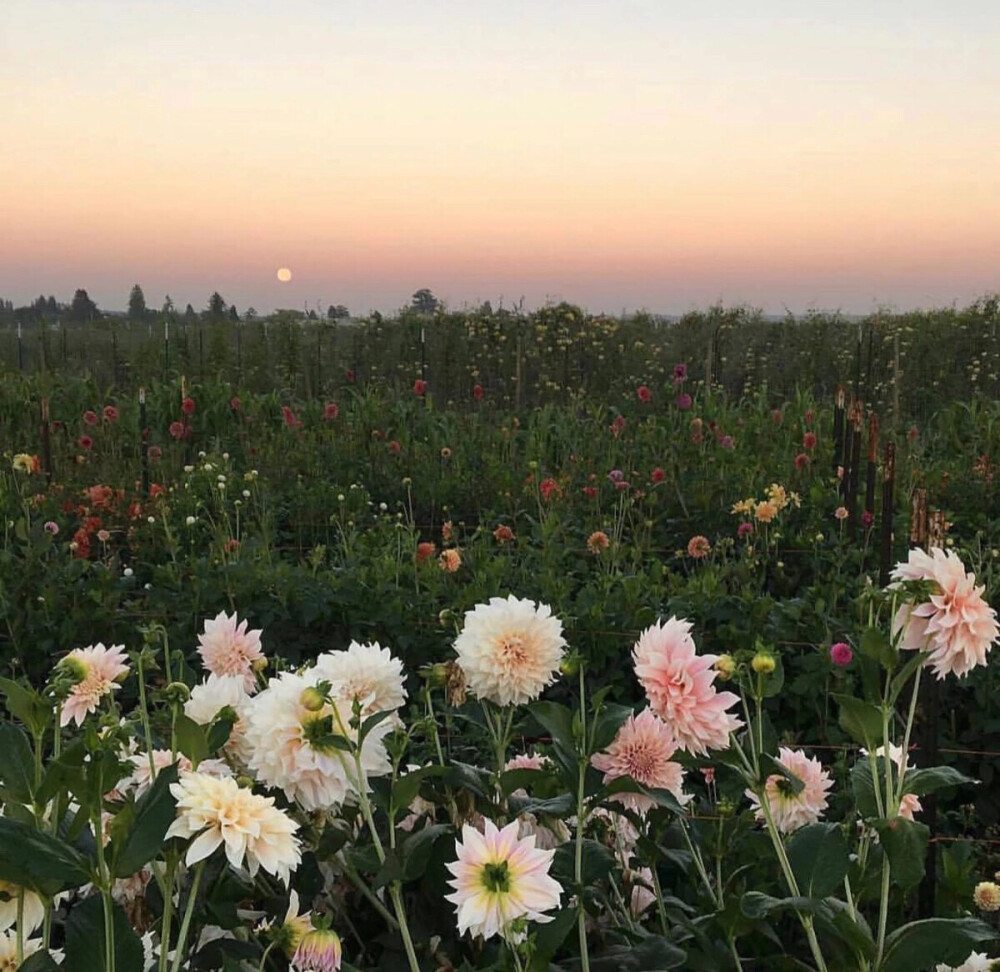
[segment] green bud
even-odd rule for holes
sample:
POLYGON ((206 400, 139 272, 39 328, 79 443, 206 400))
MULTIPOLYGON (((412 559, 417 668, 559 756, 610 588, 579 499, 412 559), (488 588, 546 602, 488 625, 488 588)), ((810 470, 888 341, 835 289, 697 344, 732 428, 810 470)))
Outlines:
POLYGON ((319 712, 325 705, 327 700, 324 694, 316 687, 310 686, 302 691, 299 701, 303 708, 311 712, 319 712))
POLYGON ((184 683, 179 681, 175 681, 168 684, 163 691, 164 698, 172 704, 182 704, 190 699, 190 688, 184 683))

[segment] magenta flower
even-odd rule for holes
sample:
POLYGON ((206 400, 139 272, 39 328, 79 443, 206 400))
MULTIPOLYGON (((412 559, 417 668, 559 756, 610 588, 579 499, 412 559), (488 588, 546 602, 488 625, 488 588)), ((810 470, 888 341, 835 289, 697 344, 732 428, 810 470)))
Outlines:
POLYGON ((831 645, 829 653, 832 662, 839 667, 845 667, 850 664, 853 659, 853 652, 849 645, 843 642, 839 642, 831 645))

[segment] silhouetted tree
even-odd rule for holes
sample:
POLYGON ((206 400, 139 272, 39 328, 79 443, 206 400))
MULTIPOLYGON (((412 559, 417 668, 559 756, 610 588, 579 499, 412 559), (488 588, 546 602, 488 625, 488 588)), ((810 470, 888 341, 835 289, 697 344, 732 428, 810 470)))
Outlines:
POLYGON ((413 294, 411 301, 412 308, 419 313, 432 314, 436 312, 440 306, 440 301, 433 295, 432 291, 426 288, 422 288, 413 294))
POLYGON ((95 303, 91 301, 85 289, 77 289, 75 293, 69 309, 69 319, 74 322, 81 323, 100 317, 100 313, 95 303))
POLYGON ((185 322, 190 323, 197 319, 197 315, 192 305, 188 302, 184 314, 184 318, 185 322))
POLYGON ((207 311, 207 315, 213 319, 221 319, 226 313, 227 306, 222 296, 217 292, 213 292, 209 300, 207 311))
POLYGON ((348 318, 350 317, 350 313, 347 307, 343 305, 329 305, 327 312, 327 319, 331 321, 348 318))
POLYGON ((258 314, 255 308, 252 306, 247 309, 244 315, 245 319, 249 321, 257 319, 258 314))
POLYGON ((148 311, 144 294, 140 286, 137 282, 131 289, 128 302, 128 319, 135 321, 141 321, 145 319, 148 311))
POLYGON ((176 312, 173 300, 168 293, 165 297, 161 310, 161 315, 172 319, 176 317, 176 312))
POLYGON ((232 322, 238 323, 240 319, 235 305, 231 305, 229 309, 229 317, 232 322))

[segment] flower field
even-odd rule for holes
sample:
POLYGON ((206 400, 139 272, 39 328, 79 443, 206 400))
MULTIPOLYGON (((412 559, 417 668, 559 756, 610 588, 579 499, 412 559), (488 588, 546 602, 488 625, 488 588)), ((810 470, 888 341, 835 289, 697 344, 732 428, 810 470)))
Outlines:
MULTIPOLYGON (((944 397, 913 386, 896 395, 874 366, 868 382, 853 347, 780 394, 758 375, 725 376, 721 359, 678 355, 666 340, 602 347, 604 383, 581 354, 498 350, 500 333, 464 322, 465 335, 415 365, 411 348, 387 350, 381 373, 341 355, 283 382, 150 367, 139 348, 114 385, 51 371, 6 373, 0 386, 0 658, 6 715, 0 771, 0 968, 98 970, 406 970, 811 969, 841 972, 988 968, 997 938, 1000 719, 992 658, 1000 584, 999 406, 979 383, 944 397), (587 372, 586 394, 575 391, 574 368, 587 372)), ((996 309, 979 307, 966 321, 987 339, 996 309)))

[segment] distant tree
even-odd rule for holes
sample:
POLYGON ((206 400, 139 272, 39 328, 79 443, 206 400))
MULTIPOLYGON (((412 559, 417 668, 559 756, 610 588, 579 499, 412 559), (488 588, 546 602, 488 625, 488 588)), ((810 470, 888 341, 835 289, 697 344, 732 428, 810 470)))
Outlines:
POLYGON ((485 300, 479 309, 479 313, 485 316, 493 316, 493 311, 492 306, 490 300, 485 300))
POLYGON ((217 319, 221 319, 226 314, 227 306, 221 295, 217 292, 213 292, 209 300, 207 311, 208 318, 217 319))
POLYGON ((232 322, 238 323, 240 319, 235 305, 231 305, 229 309, 229 317, 232 322))
POLYGON ((174 302, 168 293, 165 297, 161 310, 161 316, 173 318, 176 314, 174 302))
POLYGON ((315 309, 310 309, 308 313, 308 319, 313 320, 318 320, 318 316, 315 309))
POLYGON ((184 318, 185 322, 190 323, 197 319, 197 315, 192 305, 188 302, 184 314, 184 318))
POLYGON ((69 308, 69 319, 80 324, 101 316, 96 304, 90 299, 86 289, 77 289, 69 308))
POLYGON ((412 308, 419 313, 426 314, 433 314, 440 308, 440 301, 433 295, 432 291, 426 288, 422 288, 413 294, 411 301, 412 308))
POLYGON ((250 321, 255 320, 258 316, 256 309, 252 306, 247 309, 244 316, 246 320, 250 321))
POLYGON ((145 319, 148 311, 144 294, 140 285, 136 282, 131 289, 128 301, 128 306, 127 315, 130 321, 141 321, 145 319))
POLYGON ((343 305, 329 305, 327 312, 327 319, 333 321, 341 319, 345 319, 350 317, 350 313, 347 307, 343 305))
POLYGON ((47 300, 47 304, 46 309, 48 314, 55 316, 59 314, 59 306, 54 296, 50 295, 47 300))

